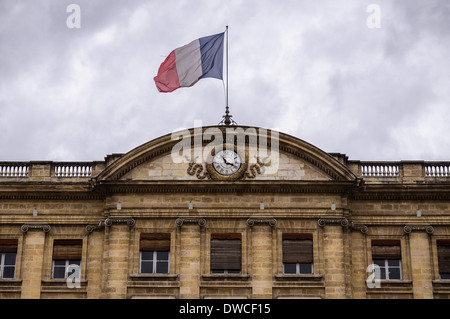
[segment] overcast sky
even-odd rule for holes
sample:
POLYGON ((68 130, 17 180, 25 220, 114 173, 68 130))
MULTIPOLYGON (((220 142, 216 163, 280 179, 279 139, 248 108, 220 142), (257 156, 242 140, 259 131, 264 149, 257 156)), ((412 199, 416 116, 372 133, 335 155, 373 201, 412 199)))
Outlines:
POLYGON ((113 0, 0 0, 0 160, 20 160, 85 161, 102 160, 107 154, 125 153, 146 142, 180 128, 193 128, 195 120, 201 120, 204 126, 217 124, 225 113, 224 82, 216 79, 203 79, 190 88, 181 88, 171 93, 158 93, 153 80, 161 63, 172 50, 198 38, 222 32, 229 26, 229 101, 231 113, 238 124, 276 129, 304 140, 328 152, 341 152, 356 160, 450 160, 450 0, 332 0, 326 1, 278 0, 226 0, 222 1, 138 0, 123 1, 113 0), (67 9, 72 2, 80 7, 80 28, 68 28, 67 19, 75 12, 67 9), (376 11, 370 3, 380 9, 380 27, 376 29, 376 11))

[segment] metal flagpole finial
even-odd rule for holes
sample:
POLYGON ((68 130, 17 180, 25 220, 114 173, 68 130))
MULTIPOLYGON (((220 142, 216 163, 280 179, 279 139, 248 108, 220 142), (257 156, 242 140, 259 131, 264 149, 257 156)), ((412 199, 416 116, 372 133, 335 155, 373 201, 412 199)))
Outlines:
POLYGON ((222 120, 221 121, 218 125, 239 125, 232 119, 232 115, 229 114, 229 108, 230 107, 226 106, 226 110, 222 120))

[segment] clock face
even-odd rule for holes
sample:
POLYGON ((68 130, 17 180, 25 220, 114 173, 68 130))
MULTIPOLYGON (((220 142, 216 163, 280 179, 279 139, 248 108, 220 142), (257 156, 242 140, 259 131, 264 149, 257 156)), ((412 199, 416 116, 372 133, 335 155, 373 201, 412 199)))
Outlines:
POLYGON ((214 168, 219 174, 227 176, 231 175, 237 172, 241 166, 242 162, 241 158, 238 153, 231 150, 222 150, 214 155, 212 163, 214 168))

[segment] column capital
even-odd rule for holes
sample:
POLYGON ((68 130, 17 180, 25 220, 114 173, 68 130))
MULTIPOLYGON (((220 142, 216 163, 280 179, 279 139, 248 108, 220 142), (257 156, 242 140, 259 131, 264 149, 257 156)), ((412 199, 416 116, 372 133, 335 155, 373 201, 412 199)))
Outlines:
POLYGON ((277 221, 275 218, 271 217, 249 217, 246 222, 247 226, 252 227, 256 224, 257 225, 262 225, 267 224, 272 227, 276 226, 277 222, 277 221))
POLYGON ((427 232, 425 233, 431 234, 434 232, 434 228, 430 225, 405 225, 404 227, 404 231, 407 235, 408 234, 414 231, 417 232, 427 232))
POLYGON ((131 217, 109 217, 104 221, 105 225, 109 227, 113 225, 114 224, 126 224, 131 227, 135 226, 135 220, 131 217))
POLYGON ((206 219, 202 217, 180 217, 176 219, 175 223, 178 227, 182 227, 185 224, 197 224, 201 227, 205 226, 206 224, 206 219))
POLYGON ((320 218, 318 221, 318 225, 322 227, 325 226, 338 226, 347 227, 349 226, 349 222, 346 218, 342 217, 338 217, 332 218, 327 217, 325 218, 320 218))
POLYGON ((41 230, 47 233, 51 230, 51 226, 48 224, 31 223, 29 224, 23 224, 21 227, 21 231, 24 233, 28 232, 28 230, 41 230))
POLYGON ((352 222, 350 222, 350 229, 353 231, 359 231, 363 234, 367 234, 368 232, 368 227, 366 225, 362 224, 356 224, 352 222))
POLYGON ((105 225, 105 220, 101 220, 98 224, 88 224, 86 227, 86 232, 88 233, 92 233, 94 231, 99 231, 103 229, 104 229, 105 225))

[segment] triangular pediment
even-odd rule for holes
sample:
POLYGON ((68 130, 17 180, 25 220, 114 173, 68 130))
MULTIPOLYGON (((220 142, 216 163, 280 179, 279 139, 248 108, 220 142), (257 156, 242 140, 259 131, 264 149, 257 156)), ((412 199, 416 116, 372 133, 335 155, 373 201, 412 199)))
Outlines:
POLYGON ((284 181, 353 181, 357 178, 349 169, 332 156, 316 147, 300 139, 279 132, 253 127, 233 127, 218 126, 214 127, 195 128, 165 135, 140 146, 123 155, 109 165, 105 169, 95 180, 100 181, 203 181, 208 180, 233 181, 237 180, 250 181, 261 181, 265 180, 284 181), (227 148, 231 151, 220 156, 218 149, 227 148), (221 160, 225 169, 221 169, 216 162, 221 160), (232 163, 234 151, 239 159, 232 163))

